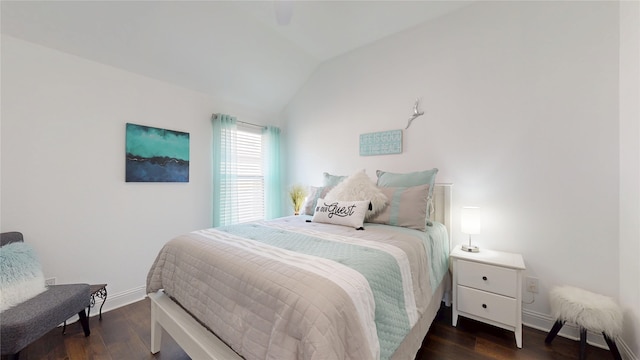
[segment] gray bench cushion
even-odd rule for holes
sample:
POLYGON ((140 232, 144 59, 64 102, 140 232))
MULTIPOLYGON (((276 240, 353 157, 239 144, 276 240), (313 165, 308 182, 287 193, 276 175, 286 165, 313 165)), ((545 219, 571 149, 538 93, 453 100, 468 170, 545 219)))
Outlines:
POLYGON ((23 237, 22 233, 18 232, 6 232, 0 234, 0 246, 2 246, 15 242, 23 242, 23 237))
POLYGON ((46 291, 16 306, 5 311, 1 315, 0 330, 0 346, 2 355, 17 353, 28 345, 85 308, 89 307, 90 297, 90 286, 85 284, 50 285, 46 291))

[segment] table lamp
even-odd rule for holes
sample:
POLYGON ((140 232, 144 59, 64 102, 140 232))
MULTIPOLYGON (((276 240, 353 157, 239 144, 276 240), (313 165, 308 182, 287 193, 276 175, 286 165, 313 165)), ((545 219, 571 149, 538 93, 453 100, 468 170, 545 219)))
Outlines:
POLYGON ((478 246, 471 244, 471 235, 480 234, 481 228, 481 216, 479 207, 463 207, 461 214, 461 231, 466 234, 469 234, 469 241, 468 245, 464 244, 461 247, 463 251, 472 252, 478 252, 479 250, 478 246))

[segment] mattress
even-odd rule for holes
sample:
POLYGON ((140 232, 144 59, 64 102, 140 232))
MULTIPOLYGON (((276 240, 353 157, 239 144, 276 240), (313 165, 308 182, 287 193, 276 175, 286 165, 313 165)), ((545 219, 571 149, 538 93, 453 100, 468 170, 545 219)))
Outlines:
POLYGON ((428 326, 441 299, 443 279, 447 276, 449 244, 445 226, 436 222, 426 232, 379 224, 367 224, 362 232, 345 226, 306 222, 310 217, 296 216, 196 231, 171 240, 162 248, 150 270, 147 280, 147 293, 162 290, 245 359, 392 359, 404 350, 407 336, 428 326))

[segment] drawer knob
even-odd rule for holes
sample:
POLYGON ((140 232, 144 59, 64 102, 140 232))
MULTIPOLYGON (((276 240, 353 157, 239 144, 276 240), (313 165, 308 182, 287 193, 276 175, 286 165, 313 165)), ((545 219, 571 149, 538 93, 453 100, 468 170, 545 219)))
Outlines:
POLYGON ((482 304, 482 306, 485 310, 487 307, 487 305, 486 304, 482 304))
POLYGON ((485 281, 487 281, 487 277, 485 276, 484 276, 481 278, 485 281))

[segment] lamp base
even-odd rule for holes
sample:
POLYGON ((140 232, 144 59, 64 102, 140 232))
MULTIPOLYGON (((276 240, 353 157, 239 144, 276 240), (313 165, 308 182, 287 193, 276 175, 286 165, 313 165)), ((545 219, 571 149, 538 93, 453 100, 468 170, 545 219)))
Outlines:
POLYGON ((464 245, 464 243, 461 247, 462 251, 468 252, 472 252, 474 253, 479 252, 479 247, 475 245, 464 245))

